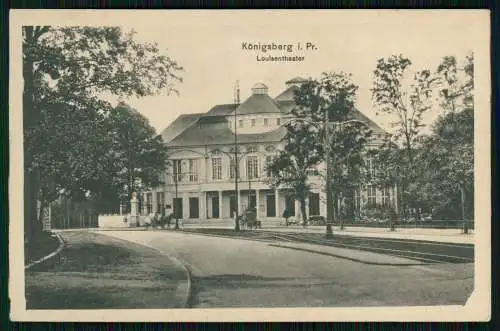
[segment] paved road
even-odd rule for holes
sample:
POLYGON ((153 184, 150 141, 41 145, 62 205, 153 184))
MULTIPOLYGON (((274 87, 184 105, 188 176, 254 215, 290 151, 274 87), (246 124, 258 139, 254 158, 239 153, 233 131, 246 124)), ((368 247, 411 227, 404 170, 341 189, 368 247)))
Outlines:
MULTIPOLYGON (((373 238, 380 238, 442 242, 461 244, 475 244, 475 234, 472 229, 468 234, 463 234, 460 229, 442 229, 420 228, 398 228, 394 231, 390 231, 386 228, 362 227, 346 226, 345 230, 339 230, 339 226, 332 226, 335 235, 340 236, 349 236, 373 238)), ((268 231, 290 233, 300 233, 325 234, 325 226, 309 226, 305 228, 301 226, 291 226, 287 227, 283 226, 273 227, 269 227, 263 226, 262 231, 268 231)), ((190 230, 207 229, 233 229, 233 226, 212 226, 209 224, 187 224, 183 227, 190 230)))
POLYGON ((206 229, 186 229, 185 232, 201 234, 243 238, 250 240, 256 240, 280 242, 289 242, 306 243, 310 244, 355 250, 369 251, 386 255, 394 256, 416 260, 427 263, 438 263, 442 262, 457 263, 474 263, 474 245, 470 244, 464 244, 406 239, 363 237, 336 235, 329 239, 325 238, 324 233, 315 233, 303 231, 289 232, 267 230, 234 232, 232 229, 206 229))
POLYGON ((207 308, 220 307, 313 307, 346 306, 420 305, 464 304, 473 289, 473 264, 450 264, 446 263, 406 266, 380 266, 367 264, 315 253, 274 246, 270 243, 163 231, 108 231, 100 233, 143 244, 180 259, 188 264, 193 276, 193 295, 190 306, 207 308))

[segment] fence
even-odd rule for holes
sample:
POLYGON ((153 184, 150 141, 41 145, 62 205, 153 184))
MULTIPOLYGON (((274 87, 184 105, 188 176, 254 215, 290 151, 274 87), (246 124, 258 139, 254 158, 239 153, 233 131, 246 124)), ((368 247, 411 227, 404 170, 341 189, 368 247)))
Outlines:
MULTIPOLYGON (((464 220, 433 220, 431 221, 425 221, 403 222, 394 222, 394 226, 401 228, 419 228, 442 229, 462 229, 464 226, 464 220)), ((359 227, 364 227, 383 228, 389 226, 389 222, 384 220, 385 221, 369 222, 343 222, 344 226, 359 227)), ((467 223, 468 229, 474 230, 474 221, 468 220, 467 223)), ((339 222, 336 222, 335 225, 339 225, 339 222)))
POLYGON ((83 212, 81 213, 66 215, 61 216, 63 217, 53 217, 51 221, 51 227, 54 229, 59 229, 82 228, 93 228, 98 226, 98 215, 94 213, 87 213, 83 212))
POLYGON ((68 199, 62 199, 51 205, 51 217, 50 222, 53 229, 89 228, 93 228, 98 226, 98 214, 89 202, 75 202, 68 199))

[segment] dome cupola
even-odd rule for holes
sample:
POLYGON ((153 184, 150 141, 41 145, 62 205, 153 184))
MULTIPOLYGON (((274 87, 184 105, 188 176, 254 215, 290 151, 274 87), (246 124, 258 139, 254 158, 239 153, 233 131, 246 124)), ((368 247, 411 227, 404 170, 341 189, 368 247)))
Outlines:
POLYGON ((268 88, 265 84, 261 83, 258 83, 254 85, 253 86, 251 90, 252 90, 252 94, 268 95, 268 88))

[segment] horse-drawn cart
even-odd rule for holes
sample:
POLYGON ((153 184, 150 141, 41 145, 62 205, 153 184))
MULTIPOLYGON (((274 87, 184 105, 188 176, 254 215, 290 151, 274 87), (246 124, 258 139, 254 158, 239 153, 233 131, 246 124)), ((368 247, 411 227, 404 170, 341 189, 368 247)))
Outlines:
POLYGON ((244 211, 240 218, 240 223, 242 228, 250 229, 254 229, 261 228, 261 221, 257 220, 256 209, 252 208, 249 208, 244 211))

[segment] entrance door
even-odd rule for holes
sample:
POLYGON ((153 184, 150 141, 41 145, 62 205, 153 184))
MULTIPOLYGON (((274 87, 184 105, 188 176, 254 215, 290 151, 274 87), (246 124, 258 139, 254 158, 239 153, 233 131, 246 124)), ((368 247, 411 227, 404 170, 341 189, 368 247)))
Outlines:
POLYGON ((295 216, 295 200, 293 196, 288 195, 287 197, 286 195, 285 206, 287 207, 285 207, 288 211, 290 216, 295 216))
POLYGON ((248 207, 251 208, 256 207, 256 197, 255 192, 249 192, 249 202, 248 207))
POLYGON ((183 203, 182 198, 174 198, 173 201, 173 213, 175 218, 182 219, 183 217, 183 203))
POLYGON ((199 199, 196 197, 192 197, 190 198, 189 199, 189 204, 190 212, 189 217, 192 218, 199 218, 199 199))
POLYGON ((267 195, 266 198, 266 213, 267 217, 276 217, 275 195, 267 195))
POLYGON ((214 218, 218 218, 220 217, 219 212, 219 197, 217 196, 213 197, 212 198, 212 217, 214 218))
POLYGON ((232 218, 234 214, 234 212, 237 212, 236 199, 236 197, 234 196, 230 196, 229 200, 230 212, 230 217, 232 218))
POLYGON ((309 197, 309 215, 313 216, 320 215, 320 204, 319 193, 311 193, 309 197))

